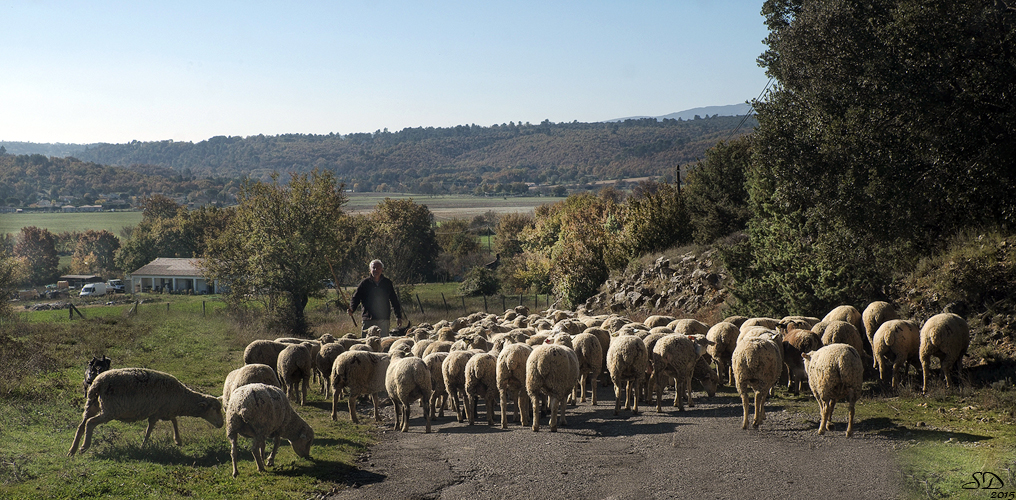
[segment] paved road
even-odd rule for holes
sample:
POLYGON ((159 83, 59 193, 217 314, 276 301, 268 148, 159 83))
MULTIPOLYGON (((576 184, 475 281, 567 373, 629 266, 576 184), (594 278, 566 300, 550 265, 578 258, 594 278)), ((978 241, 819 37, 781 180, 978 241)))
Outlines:
POLYGON ((666 393, 663 414, 644 406, 636 417, 625 411, 614 417, 612 389, 600 388, 600 405, 581 404, 568 410, 568 425, 551 434, 545 418, 540 433, 513 423, 507 431, 481 423, 471 426, 456 422, 450 411, 435 421, 432 434, 424 434, 422 411, 414 406, 409 433, 393 432, 393 408, 387 407, 380 440, 349 480, 350 487, 329 498, 424 499, 496 498, 641 499, 673 498, 720 499, 840 499, 868 499, 899 498, 901 473, 893 457, 894 441, 857 431, 852 439, 844 437, 846 409, 837 408, 835 432, 817 436, 817 403, 815 416, 781 411, 778 400, 768 408, 767 419, 759 430, 740 430, 740 399, 727 395, 700 399, 695 407, 679 413, 666 393))

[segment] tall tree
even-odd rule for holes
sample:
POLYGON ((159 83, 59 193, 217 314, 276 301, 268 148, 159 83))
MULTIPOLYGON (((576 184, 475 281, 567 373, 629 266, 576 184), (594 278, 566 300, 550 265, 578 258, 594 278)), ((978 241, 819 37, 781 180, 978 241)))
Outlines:
POLYGON ((103 274, 115 268, 114 260, 115 254, 120 246, 119 239, 112 233, 106 230, 87 230, 78 237, 72 259, 71 271, 79 274, 92 273, 103 274))
POLYGON ((334 257, 341 254, 349 239, 339 223, 345 216, 343 206, 347 201, 343 193, 343 185, 338 183, 331 172, 315 170, 309 174, 294 174, 287 185, 279 184, 278 174, 273 175, 270 183, 250 181, 244 184, 238 195, 239 203, 224 232, 210 243, 206 255, 206 273, 228 287, 227 299, 236 304, 244 303, 254 294, 265 298, 266 305, 286 329, 297 335, 307 334, 308 326, 304 312, 310 297, 322 293, 322 279, 331 275, 329 264, 334 257))
POLYGON ((6 298, 0 301, 0 318, 5 318, 9 317, 12 311, 9 300, 5 299, 11 296, 25 279, 25 275, 28 268, 23 259, 19 259, 15 257, 5 248, 0 245, 0 297, 6 298))
POLYGON ((28 226, 21 229, 16 243, 13 250, 14 256, 23 260, 28 269, 27 281, 31 284, 38 285, 43 285, 54 281, 58 276, 59 257, 55 247, 56 237, 47 229, 43 229, 33 226, 28 226))
MULTIPOLYGON (((367 261, 377 258, 384 262, 385 272, 397 285, 420 282, 431 278, 440 251, 440 247, 433 225, 433 215, 427 206, 415 203, 412 198, 400 200, 385 198, 368 217, 368 223, 361 227, 361 240, 367 261)), ((366 269, 365 261, 362 269, 366 269)))
POLYGON ((745 183, 745 173, 750 162, 750 136, 743 136, 728 142, 721 141, 706 151, 706 159, 693 167, 687 176, 684 193, 693 230, 693 235, 696 242, 706 244, 736 231, 744 230, 751 215, 745 183))

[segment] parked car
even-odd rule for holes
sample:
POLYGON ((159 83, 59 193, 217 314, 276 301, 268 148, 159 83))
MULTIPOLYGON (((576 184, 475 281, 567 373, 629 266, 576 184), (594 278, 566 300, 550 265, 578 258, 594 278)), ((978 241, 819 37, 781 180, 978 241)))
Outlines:
POLYGON ((104 283, 90 283, 82 286, 79 296, 101 296, 107 294, 107 285, 104 283))
POLYGON ((108 289, 113 293, 125 293, 125 286, 122 279, 109 279, 106 284, 108 289))

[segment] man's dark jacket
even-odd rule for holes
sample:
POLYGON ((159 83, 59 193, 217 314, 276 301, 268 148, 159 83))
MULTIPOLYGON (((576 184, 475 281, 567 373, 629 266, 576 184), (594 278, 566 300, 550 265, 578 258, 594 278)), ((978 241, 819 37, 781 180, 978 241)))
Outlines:
POLYGON ((393 307, 397 318, 403 318, 402 310, 398 295, 391 280, 383 275, 376 284, 370 276, 359 283, 351 298, 350 309, 355 310, 362 302, 363 306, 362 320, 390 320, 390 312, 393 307))

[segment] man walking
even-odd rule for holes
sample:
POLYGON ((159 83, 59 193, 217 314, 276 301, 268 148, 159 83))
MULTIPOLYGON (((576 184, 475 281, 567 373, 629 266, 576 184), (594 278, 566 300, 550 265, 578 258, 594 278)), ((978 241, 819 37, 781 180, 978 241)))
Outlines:
POLYGON ((397 293, 391 280, 382 275, 384 267, 380 260, 376 259, 370 262, 369 267, 371 276, 361 281, 352 295, 348 312, 351 316, 362 302, 363 307, 362 320, 362 331, 366 331, 370 326, 378 326, 381 330, 381 336, 388 336, 390 329, 390 318, 391 310, 394 309, 398 327, 402 327, 402 309, 397 293))

